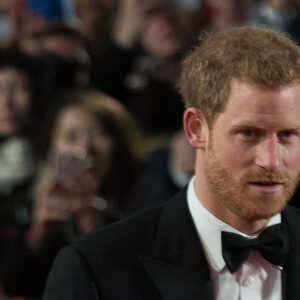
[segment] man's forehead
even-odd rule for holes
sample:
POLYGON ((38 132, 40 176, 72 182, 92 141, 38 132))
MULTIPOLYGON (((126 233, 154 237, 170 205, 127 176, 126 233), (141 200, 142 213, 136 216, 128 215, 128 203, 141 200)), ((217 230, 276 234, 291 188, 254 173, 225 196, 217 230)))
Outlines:
POLYGON ((289 83, 288 84, 284 83, 278 83, 278 85, 270 86, 265 84, 262 78, 261 82, 257 81, 245 75, 244 77, 240 77, 240 78, 233 77, 229 79, 229 90, 232 91, 233 89, 237 89, 242 87, 245 86, 250 86, 254 87, 258 89, 269 91, 272 90, 276 91, 285 89, 289 87, 297 87, 297 85, 300 89, 300 78, 289 83))
POLYGON ((296 123, 296 120, 300 120, 300 83, 294 83, 291 85, 271 88, 260 86, 254 83, 251 83, 235 79, 231 81, 231 85, 227 101, 224 110, 216 115, 217 118, 224 118, 224 116, 238 120, 249 119, 249 122, 255 120, 255 122, 263 120, 272 122, 278 118, 284 118, 291 122, 296 123))

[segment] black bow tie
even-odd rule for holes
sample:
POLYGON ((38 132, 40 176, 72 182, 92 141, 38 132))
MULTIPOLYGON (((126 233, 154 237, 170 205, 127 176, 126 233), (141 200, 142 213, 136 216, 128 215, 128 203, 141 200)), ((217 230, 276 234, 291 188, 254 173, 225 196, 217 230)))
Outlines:
POLYGON ((246 238, 238 234, 227 232, 222 231, 222 254, 225 262, 229 271, 233 273, 238 269, 247 258, 251 250, 259 251, 264 258, 271 263, 276 265, 283 266, 288 253, 288 246, 289 246, 287 230, 286 225, 281 223, 266 228, 261 232, 257 238, 251 239, 246 238))

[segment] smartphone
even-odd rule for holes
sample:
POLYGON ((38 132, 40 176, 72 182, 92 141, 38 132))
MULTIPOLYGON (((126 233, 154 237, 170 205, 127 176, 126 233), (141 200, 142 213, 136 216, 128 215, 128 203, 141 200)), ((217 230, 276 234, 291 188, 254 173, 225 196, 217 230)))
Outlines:
POLYGON ((55 178, 56 182, 60 184, 66 188, 70 189, 74 187, 76 182, 76 178, 81 175, 84 171, 88 169, 92 166, 91 161, 87 156, 78 155, 72 154, 60 153, 53 156, 53 161, 55 172, 55 178))

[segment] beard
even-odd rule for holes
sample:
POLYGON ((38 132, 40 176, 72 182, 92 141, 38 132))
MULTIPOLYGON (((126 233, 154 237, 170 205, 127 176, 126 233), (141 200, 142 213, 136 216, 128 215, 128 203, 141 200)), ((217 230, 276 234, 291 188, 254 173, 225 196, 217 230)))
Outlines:
POLYGON ((228 209, 236 215, 246 220, 257 220, 269 218, 276 214, 281 212, 294 193, 300 176, 293 178, 287 173, 276 171, 269 171, 264 169, 254 172, 248 172, 239 177, 237 177, 232 174, 223 166, 213 150, 213 147, 209 147, 207 155, 205 158, 205 172, 210 189, 215 195, 218 201, 219 201, 228 209), (272 181, 282 183, 282 188, 280 192, 272 193, 258 193, 250 189, 249 182, 257 182, 259 181, 272 181))

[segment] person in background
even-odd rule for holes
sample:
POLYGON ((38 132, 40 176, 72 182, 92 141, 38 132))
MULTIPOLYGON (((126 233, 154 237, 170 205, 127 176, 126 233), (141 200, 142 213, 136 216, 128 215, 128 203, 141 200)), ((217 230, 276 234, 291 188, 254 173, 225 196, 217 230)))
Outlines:
POLYGON ((82 34, 85 38, 89 46, 90 54, 93 56, 97 54, 106 44, 109 38, 112 29, 113 17, 115 13, 117 2, 116 0, 74 0, 75 11, 77 16, 79 20, 78 28, 82 34))
POLYGON ((97 194, 107 200, 111 205, 124 214, 131 213, 136 210, 131 200, 130 194, 132 185, 143 160, 144 152, 138 125, 134 119, 124 106, 114 99, 102 93, 91 90, 73 90, 62 93, 61 100, 58 104, 58 112, 51 114, 55 117, 48 124, 53 124, 49 129, 50 134, 44 144, 48 152, 54 156, 58 153, 72 153, 76 155, 77 150, 83 151, 87 157, 95 155, 95 166, 97 182, 97 194), (76 116, 85 116, 75 112, 80 111, 86 112, 86 118, 82 118, 80 126, 76 116), (89 123, 90 118, 97 121, 89 123), (115 181, 119 184, 114 185, 115 181))
MULTIPOLYGON (((38 132, 38 124, 40 119, 39 104, 41 94, 39 88, 37 72, 37 62, 34 57, 24 51, 18 42, 14 41, 7 44, 1 44, 0 48, 0 279, 4 260, 5 252, 9 245, 18 235, 24 226, 29 222, 31 209, 31 192, 39 160, 35 145, 34 139, 38 132)), ((0 280, 0 291, 2 284, 1 279, 0 280)), ((4 298, 4 294, 0 296, 4 298)))
POLYGON ((57 251, 64 245, 68 244, 85 234, 100 228, 107 224, 121 219, 131 214, 137 210, 138 206, 131 193, 134 187, 135 179, 141 168, 143 153, 138 130, 133 119, 123 106, 113 99, 101 93, 90 90, 70 91, 63 94, 61 104, 55 113, 51 112, 53 117, 49 130, 50 135, 45 135, 47 141, 43 142, 50 159, 42 169, 37 181, 35 192, 35 201, 31 224, 6 255, 2 281, 6 293, 12 296, 40 297, 44 289, 45 281, 57 251))
POLYGON ((292 17, 287 27, 287 31, 294 40, 300 45, 300 1, 298 0, 289 0, 289 3, 292 8, 292 17))
POLYGON ((205 5, 204 1, 196 0, 188 3, 184 1, 130 0, 120 0, 114 21, 111 39, 110 43, 100 52, 93 65, 91 81, 95 87, 113 96, 122 102, 133 114, 142 125, 146 135, 150 137, 162 136, 166 137, 180 129, 183 110, 182 101, 175 88, 175 83, 180 71, 179 64, 183 54, 191 47, 203 28, 205 5), (168 118, 164 117, 168 112, 168 118))
POLYGON ((12 38, 16 37, 23 38, 31 35, 37 31, 41 30, 45 27, 57 22, 64 22, 70 24, 76 23, 76 18, 74 10, 73 0, 42 0, 44 1, 36 0, 13 0, 9 1, 4 1, 9 3, 9 11, 8 13, 10 21, 11 30, 12 38))
POLYGON ((91 58, 89 53, 87 44, 83 36, 76 27, 63 23, 57 23, 44 27, 40 30, 35 32, 30 38, 30 42, 32 50, 40 60, 41 68, 40 73, 43 89, 47 90, 50 95, 53 90, 59 89, 87 87, 90 82, 90 78, 91 58))
POLYGON ((12 30, 10 15, 10 14, 12 3, 11 1, 0 1, 0 40, 3 41, 8 40, 11 38, 12 30))
POLYGON ((143 169, 137 181, 135 189, 136 197, 141 204, 142 209, 147 209, 155 206, 169 199, 188 183, 190 179, 194 174, 195 152, 194 148, 190 146, 186 138, 183 130, 178 130, 171 138, 167 146, 165 146, 154 151, 151 155, 146 165, 143 169))
POLYGON ((300 2, 297 0, 265 0, 257 3, 250 11, 249 17, 249 21, 253 24, 260 24, 283 32, 288 34, 300 45, 300 36, 299 32, 300 24, 299 16, 300 6, 300 2))
POLYGON ((249 21, 255 24, 262 24, 274 29, 279 30, 285 32, 288 22, 291 17, 291 9, 289 6, 289 0, 265 0, 264 1, 260 1, 254 6, 250 12, 250 16, 249 21))
POLYGON ((244 299, 293 300, 299 298, 300 258, 300 211, 287 205, 299 181, 300 169, 300 47, 283 34, 270 29, 252 26, 242 26, 225 30, 210 36, 198 47, 194 48, 186 57, 178 84, 186 105, 183 122, 188 141, 196 150, 195 174, 188 186, 163 205, 139 214, 87 236, 66 247, 58 254, 48 279, 43 300, 124 299, 174 299, 237 300, 244 299))
POLYGON ((249 15, 249 11, 256 5, 259 0, 229 0, 225 1, 221 0, 207 0, 207 4, 209 8, 208 10, 209 14, 209 30, 214 31, 220 31, 232 26, 242 24, 248 19, 249 15))
MULTIPOLYGON (((5 243, 7 237, 14 236, 19 229, 28 222, 30 206, 29 198, 32 181, 36 171, 36 167, 38 159, 34 142, 34 138, 38 131, 39 113, 38 108, 39 96, 37 74, 37 65, 35 59, 24 51, 22 49, 17 42, 13 42, 0 48, 0 241, 5 243)), ((6 247, 1 247, 1 252, 6 247)))

